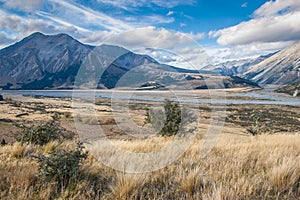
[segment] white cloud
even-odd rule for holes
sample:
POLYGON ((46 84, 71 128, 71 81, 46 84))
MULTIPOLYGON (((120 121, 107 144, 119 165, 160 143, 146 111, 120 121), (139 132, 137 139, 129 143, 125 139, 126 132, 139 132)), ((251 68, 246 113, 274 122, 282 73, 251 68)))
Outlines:
MULTIPOLYGON (((4 9, 12 6, 12 1, 7 1, 3 9, 0 9, 0 29, 6 37, 11 40, 6 39, 6 41, 11 41, 11 43, 6 42, 1 44, 0 48, 17 41, 36 31, 42 32, 48 34, 54 34, 63 32, 71 35, 79 40, 94 36, 100 34, 95 28, 99 30, 107 29, 107 32, 120 32, 134 29, 135 27, 129 24, 100 12, 75 4, 62 0, 46 0, 44 3, 51 7, 46 11, 37 10, 26 14, 18 15, 18 13, 12 13, 4 9), (94 30, 90 28, 94 26, 94 30)), ((15 7, 19 5, 19 1, 16 1, 15 7)), ((38 2, 34 0, 30 0, 29 3, 34 2, 38 2)), ((153 21, 155 20, 153 16, 153 21)), ((23 0, 23 4, 25 4, 23 0)))
POLYGON ((174 11, 170 11, 165 15, 169 16, 174 15, 174 11))
POLYGON ((283 42, 261 43, 255 43, 243 45, 239 45, 231 47, 206 47, 204 48, 207 53, 212 59, 213 63, 218 64, 218 63, 222 63, 231 60, 237 60, 249 58, 253 58, 257 57, 261 55, 266 55, 274 52, 284 48, 293 44, 294 43, 289 41, 287 42, 283 42))
POLYGON ((217 38, 217 43, 224 46, 230 46, 211 51, 215 58, 216 62, 232 59, 236 59, 246 57, 251 57, 269 53, 286 47, 295 41, 300 39, 300 1, 296 0, 276 0, 267 2, 264 4, 253 13, 251 20, 243 22, 237 25, 220 30, 209 32, 209 36, 217 38), (219 52, 219 55, 215 54, 219 52))
POLYGON ((181 5, 192 5, 197 1, 193 0, 174 0, 170 1, 162 0, 98 0, 98 2, 111 5, 115 7, 118 7, 126 10, 130 10, 141 7, 151 7, 154 5, 160 7, 168 8, 172 8, 181 5))
POLYGON ((196 45, 193 46, 185 47, 174 50, 157 49, 153 48, 147 48, 143 51, 140 50, 138 53, 146 54, 151 56, 158 61, 172 66, 178 67, 195 70, 198 70, 208 65, 212 64, 211 60, 210 59, 204 50, 200 46, 196 45))
POLYGON ((195 0, 174 0, 170 1, 162 0, 152 0, 148 1, 145 1, 153 4, 157 4, 155 5, 162 7, 171 8, 181 5, 193 5, 195 2, 195 0))
POLYGON ((100 45, 102 43, 116 45, 121 46, 137 53, 145 54, 149 54, 159 61, 163 63, 175 66, 194 69, 207 63, 209 59, 205 52, 197 43, 196 40, 201 40, 205 35, 201 33, 197 34, 189 33, 184 33, 176 31, 172 31, 162 28, 158 28, 151 26, 147 27, 138 28, 132 31, 124 32, 119 34, 112 32, 107 31, 103 32, 104 31, 95 32, 88 37, 81 40, 84 42, 100 45), (173 52, 168 54, 165 52, 173 52))
POLYGON ((255 17, 270 17, 280 15, 287 13, 292 13, 298 11, 300 11, 300 1, 296 0, 277 0, 273 1, 269 1, 267 2, 255 11, 254 14, 255 17))
POLYGON ((5 12, 1 10, 0 11, 0 29, 3 30, 17 30, 20 25, 21 21, 21 18, 15 15, 9 15, 5 12))
POLYGON ((142 27, 157 24, 161 24, 170 23, 174 22, 174 18, 154 14, 150 15, 145 15, 138 17, 123 17, 121 20, 116 17, 112 17, 102 12, 94 10, 90 8, 74 3, 69 2, 64 0, 47 0, 52 3, 55 7, 54 11, 50 14, 45 12, 38 12, 43 14, 44 16, 50 18, 51 16, 53 20, 60 20, 77 26, 78 27, 85 27, 85 29, 90 29, 91 26, 93 31, 103 30, 112 31, 117 33, 132 30, 137 27, 142 27))
POLYGON ((59 5, 60 6, 57 11, 59 16, 66 19, 70 22, 74 24, 79 24, 83 26, 92 25, 104 28, 105 29, 114 31, 119 32, 125 31, 133 28, 135 28, 130 25, 122 21, 115 18, 109 16, 101 12, 93 10, 84 6, 73 3, 73 4, 63 0, 49 0, 49 1, 59 5))
POLYGON ((3 6, 7 8, 15 9, 25 11, 33 11, 38 8, 40 8, 43 2, 42 0, 26 0, 24 3, 24 0, 1 0, 0 2, 3 2, 3 6))
MULTIPOLYGON (((135 32, 135 27, 147 27, 150 25, 161 23, 170 23, 174 21, 175 18, 158 15, 146 15, 138 18, 134 17, 132 19, 128 18, 124 20, 120 20, 114 17, 111 17, 99 11, 96 11, 70 1, 62 0, 48 0, 44 2, 44 6, 47 5, 47 9, 44 8, 21 16, 16 13, 11 13, 0 8, 0 30, 3 31, 8 41, 14 42, 23 38, 36 31, 42 32, 48 34, 55 34, 61 32, 69 34, 79 40, 93 45, 97 45, 106 39, 116 35, 119 33, 125 32, 124 34, 129 31, 135 32)), ((136 32, 141 32, 148 34, 148 37, 157 38, 157 32, 166 39, 172 34, 163 34, 169 32, 165 30, 153 30, 149 29, 140 29, 136 32), (149 30, 144 32, 140 30, 149 30)), ((191 34, 187 34, 200 39, 203 35, 191 34)), ((137 41, 143 40, 143 45, 147 39, 147 37, 137 41)), ((130 43, 130 35, 125 42, 130 43)), ((3 41, 0 47, 3 47, 3 41)), ((138 37, 143 38, 139 34, 138 37)), ((166 42, 170 45, 170 41, 166 42)), ((7 41, 5 44, 9 44, 7 41)))
POLYGON ((108 43, 118 44, 129 48, 146 47, 152 47, 166 49, 172 49, 178 45, 194 42, 204 37, 203 33, 196 34, 190 33, 184 33, 180 32, 172 31, 162 28, 158 28, 151 26, 147 26, 149 27, 144 27, 135 29, 131 31, 122 33, 115 35, 108 40, 108 43))
POLYGON ((243 45, 256 42, 265 43, 275 42, 282 41, 294 41, 300 39, 300 1, 292 0, 278 0, 274 2, 272 1, 266 3, 254 12, 254 18, 249 21, 241 23, 235 26, 216 31, 212 31, 208 34, 213 37, 218 37, 217 42, 222 45, 243 45))
MULTIPOLYGON (((143 53, 148 46, 154 49, 165 49, 174 52, 174 55, 166 54, 161 55, 157 52, 153 51, 153 56, 162 62, 176 66, 189 68, 191 62, 194 66, 198 66, 206 62, 203 50, 198 46, 196 41, 202 39, 205 35, 202 33, 184 33, 177 31, 173 31, 162 28, 157 28, 149 25, 160 23, 170 23, 174 21, 174 17, 157 15, 147 15, 139 17, 128 18, 120 20, 114 17, 109 16, 102 12, 91 9, 70 1, 62 0, 47 0, 46 4, 51 7, 39 9, 26 14, 18 15, 18 12, 12 13, 6 10, 0 9, 0 48, 20 40, 34 32, 38 31, 47 34, 56 34, 62 32, 66 33, 72 36, 82 42, 93 45, 98 45, 103 43, 119 45, 134 51, 138 51, 138 49, 144 49, 143 53)), ((151 1, 151 4, 160 5, 171 7, 183 2, 179 1, 167 2, 156 0, 158 1, 151 1)))
POLYGON ((13 39, 9 37, 8 36, 8 35, 2 32, 0 32, 0 47, 5 46, 15 41, 13 40, 15 39, 13 39))
POLYGON ((159 15, 150 15, 148 16, 143 16, 141 17, 142 21, 140 21, 137 23, 137 27, 139 27, 142 23, 143 25, 143 21, 145 21, 144 24, 146 26, 150 24, 165 24, 174 22, 174 18, 170 17, 166 17, 159 15))
POLYGON ((290 13, 283 15, 272 17, 266 17, 257 19, 253 19, 247 22, 244 22, 238 25, 214 32, 209 32, 210 36, 218 37, 217 42, 222 45, 240 45, 247 44, 255 42, 268 42, 287 41, 296 40, 300 39, 300 25, 299 21, 300 17, 300 12, 295 13, 290 13))
POLYGON ((188 26, 184 23, 180 23, 180 27, 182 28, 188 26))
POLYGON ((107 31, 103 30, 105 31, 93 31, 89 34, 88 35, 84 35, 78 39, 80 40, 80 41, 87 44, 94 45, 96 46, 100 44, 105 43, 105 41, 110 40, 108 39, 116 35, 116 33, 111 31, 107 31))
POLYGON ((42 12, 37 12, 36 14, 43 17, 47 18, 55 22, 56 22, 61 25, 67 27, 72 27, 77 30, 80 31, 84 32, 88 32, 90 33, 91 31, 87 29, 77 26, 68 22, 53 16, 48 13, 42 12))
POLYGON ((85 33, 87 36, 87 32, 84 32, 83 29, 72 24, 56 19, 50 20, 31 18, 27 17, 27 18, 22 17, 14 14, 8 13, 0 9, 0 30, 2 30, 2 38, 5 38, 5 42, 1 42, 0 49, 12 43, 20 40, 34 32, 38 32, 37 31, 49 34, 54 34, 64 32, 69 34, 77 38, 81 38, 85 33))
POLYGON ((246 2, 242 4, 241 7, 243 8, 247 8, 248 6, 248 2, 246 2))

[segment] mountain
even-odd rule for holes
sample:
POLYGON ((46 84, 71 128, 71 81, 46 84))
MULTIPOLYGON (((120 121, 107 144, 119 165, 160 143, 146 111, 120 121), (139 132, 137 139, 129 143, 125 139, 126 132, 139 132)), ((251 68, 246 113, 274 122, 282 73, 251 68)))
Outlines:
MULTIPOLYGON (((19 42, 0 51, 0 74, 2 87, 6 88, 29 89, 62 88, 72 88, 77 73, 82 63, 95 48, 96 47, 83 44, 66 34, 50 35, 45 35, 41 33, 34 33, 19 42), (5 83, 4 79, 9 79, 9 81, 5 83)), ((102 45, 101 48, 105 54, 108 61, 109 56, 120 55, 117 60, 114 60, 113 66, 109 66, 114 73, 118 71, 123 71, 144 64, 146 61, 154 63, 158 63, 155 60, 148 56, 140 55, 135 54, 123 48, 109 45, 102 45)), ((107 83, 108 88, 109 87, 114 84, 107 83)))
POLYGON ((37 80, 46 75, 68 70, 70 66, 79 65, 82 61, 89 53, 94 48, 92 47, 81 43, 66 34, 60 34, 53 36, 49 36, 39 33, 35 33, 19 42, 0 51, 0 77, 9 77, 15 80, 16 83, 25 84, 37 80))
MULTIPOLYGON (((190 87, 200 89, 206 86, 206 81, 223 78, 204 71, 200 75, 198 71, 182 69, 160 63, 147 55, 136 54, 124 48, 111 45, 102 45, 97 47, 83 44, 66 34, 49 35, 45 35, 41 33, 35 33, 12 45, 0 51, 0 88, 7 89, 61 89, 84 88, 100 88, 104 89, 119 88, 142 88, 148 83, 155 82, 153 88, 168 88, 168 87, 184 89, 188 80, 190 87)), ((225 87, 233 87, 256 86, 251 82, 240 78, 224 77, 225 83, 225 87)), ((218 84, 212 87, 216 88, 222 87, 218 84)))
POLYGON ((300 41, 291 46, 277 53, 256 65, 252 66, 246 71, 242 77, 251 80, 260 84, 277 84, 281 85, 288 84, 292 84, 300 80, 300 41))
POLYGON ((285 93, 296 97, 296 96, 300 97, 300 82, 295 82, 297 83, 292 84, 282 87, 279 88, 275 91, 281 93, 285 93))
POLYGON ((207 66, 204 68, 202 69, 205 70, 210 71, 215 73, 227 76, 241 76, 252 66, 256 65, 261 62, 277 53, 277 52, 266 55, 260 56, 256 58, 253 58, 238 60, 229 61, 215 65, 207 66))

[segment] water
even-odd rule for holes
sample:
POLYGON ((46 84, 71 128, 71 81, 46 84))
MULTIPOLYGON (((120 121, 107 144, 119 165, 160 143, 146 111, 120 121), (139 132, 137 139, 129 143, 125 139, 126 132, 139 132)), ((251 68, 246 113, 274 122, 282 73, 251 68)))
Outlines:
MULTIPOLYGON (((35 96, 51 97, 60 98, 70 98, 74 97, 79 98, 102 98, 132 100, 149 101, 160 102, 166 99, 163 95, 164 93, 160 91, 156 91, 148 92, 144 91, 132 94, 131 92, 121 91, 109 91, 105 90, 89 91, 77 91, 73 94, 73 90, 54 90, 32 91, 27 91, 19 90, 17 91, 0 91, 0 94, 13 94, 35 96)), ((248 97, 253 99, 247 100, 231 99, 217 98, 219 99, 201 98, 197 98, 197 95, 187 95, 183 92, 181 93, 185 95, 180 95, 180 99, 173 97, 168 97, 168 99, 182 102, 191 103, 218 104, 228 105, 231 104, 242 105, 240 104, 273 105, 279 105, 300 106, 300 99, 283 94, 273 92, 271 91, 263 90, 261 91, 227 94, 227 97, 248 97)))

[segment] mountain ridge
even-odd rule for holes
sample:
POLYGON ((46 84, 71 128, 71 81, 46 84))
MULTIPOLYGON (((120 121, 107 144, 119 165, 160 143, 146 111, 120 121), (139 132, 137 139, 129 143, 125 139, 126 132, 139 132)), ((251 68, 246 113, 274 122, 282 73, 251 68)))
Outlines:
POLYGON ((299 78, 300 66, 300 40, 292 45, 282 50, 275 54, 258 64, 250 67, 247 71, 242 77, 256 82, 262 84, 280 84, 278 85, 292 84, 300 80, 299 78))
POLYGON ((203 69, 207 70, 212 71, 218 74, 230 76, 242 76, 250 67, 259 63, 270 57, 279 52, 280 51, 277 51, 269 54, 260 56, 255 58, 251 58, 238 60, 234 60, 221 63, 217 64, 213 66, 209 66, 203 69))
MULTIPOLYGON (((35 32, 29 36, 10 46, 0 50, 0 87, 4 89, 65 89, 93 87, 104 89, 109 89, 117 87, 138 87, 152 81, 157 81, 162 85, 184 85, 183 83, 177 84, 177 83, 189 80, 193 88, 202 88, 205 83, 205 79, 220 79, 220 77, 212 75, 210 72, 205 72, 200 76, 199 71, 193 70, 188 70, 160 63, 151 57, 147 55, 136 54, 122 47, 106 44, 101 45, 97 47, 81 43, 67 34, 45 35, 39 32, 35 32), (75 85, 79 70, 82 69, 82 65, 87 68, 83 73, 80 81, 83 85, 75 85), (94 77, 104 67, 106 68, 101 73, 101 77, 94 77), (197 74, 197 78, 188 79, 192 74, 197 74), (101 66, 106 62, 107 66, 101 66)), ((226 87, 234 87, 245 86, 256 87, 255 84, 248 84, 251 82, 245 80, 226 77, 226 87)), ((220 84, 213 87, 217 87, 223 88, 220 84)))

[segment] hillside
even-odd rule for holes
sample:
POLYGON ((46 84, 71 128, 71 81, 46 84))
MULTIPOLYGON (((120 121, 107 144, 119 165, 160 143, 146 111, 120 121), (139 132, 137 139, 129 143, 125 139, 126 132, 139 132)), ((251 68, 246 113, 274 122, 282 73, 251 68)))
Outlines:
POLYGON ((258 64, 251 67, 244 73, 243 77, 251 80, 261 84, 291 84, 299 81, 300 59, 300 41, 291 46, 275 54, 267 59, 263 61, 258 64))
MULTIPOLYGON (((124 88, 138 88, 150 82, 156 82, 160 85, 173 88, 176 86, 181 89, 187 89, 185 85, 191 85, 188 89, 203 88, 206 86, 207 80, 216 80, 220 82, 224 79, 225 87, 245 87, 243 86, 255 87, 255 84, 243 79, 235 80, 237 78, 223 77, 218 76, 206 71, 196 71, 183 69, 159 63, 148 55, 144 55, 136 54, 124 48, 116 46, 103 44, 97 47, 83 44, 66 34, 50 35, 45 35, 41 33, 34 33, 19 42, 1 50, 0 51, 0 78, 1 76, 0 88, 5 89, 25 89, 29 90, 56 89, 66 89, 81 88, 90 89, 94 88, 109 89, 119 87, 124 88), (197 78, 189 78, 194 76, 195 74, 197 78)), ((222 84, 218 84, 211 87, 214 88, 223 88, 222 84)))
POLYGON ((295 96, 300 96, 300 82, 296 82, 298 83, 291 84, 283 87, 280 87, 280 88, 276 90, 276 92, 283 93, 284 93, 297 97, 295 96))

